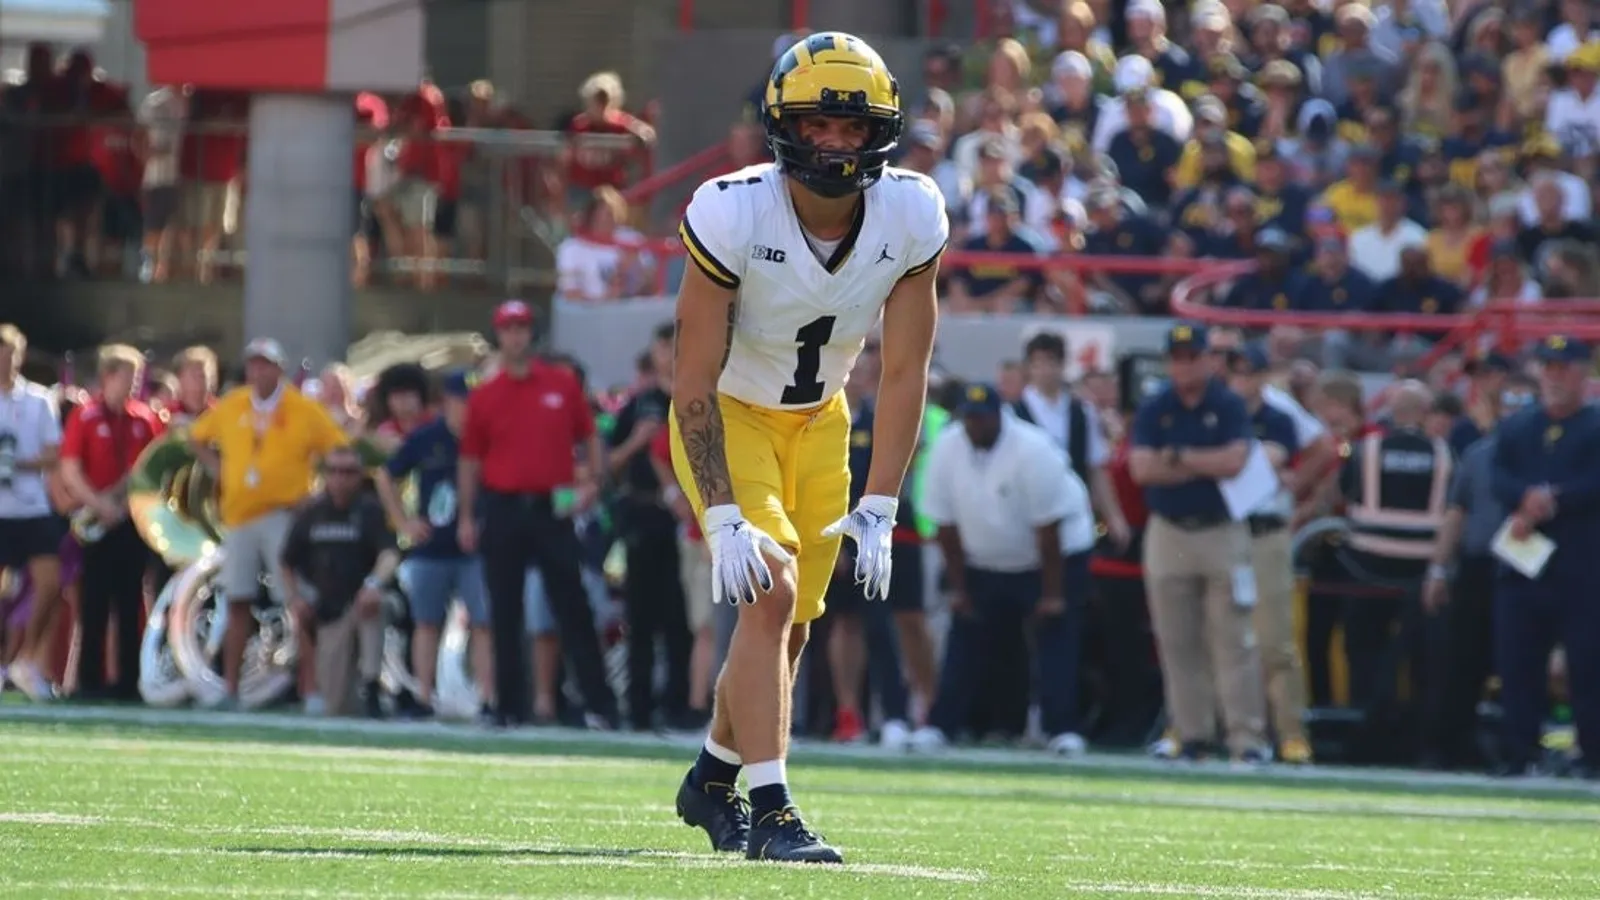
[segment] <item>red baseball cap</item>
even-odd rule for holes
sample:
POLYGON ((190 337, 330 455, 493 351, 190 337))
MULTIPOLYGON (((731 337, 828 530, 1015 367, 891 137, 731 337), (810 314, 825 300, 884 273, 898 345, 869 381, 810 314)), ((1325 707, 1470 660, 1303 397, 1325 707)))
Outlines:
POLYGON ((499 305, 496 309, 493 316, 493 325, 496 329, 520 325, 532 325, 534 318, 533 310, 524 302, 519 300, 508 300, 499 305))

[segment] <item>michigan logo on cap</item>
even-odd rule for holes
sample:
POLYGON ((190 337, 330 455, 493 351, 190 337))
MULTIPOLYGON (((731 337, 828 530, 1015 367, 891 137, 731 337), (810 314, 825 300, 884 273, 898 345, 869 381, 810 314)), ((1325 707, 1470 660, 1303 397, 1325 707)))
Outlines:
POLYGON ((981 402, 987 399, 988 395, 987 389, 980 385, 969 386, 967 393, 967 399, 971 402, 981 402))
POLYGON ((1565 350, 1567 346, 1567 339, 1561 335, 1552 335, 1546 339, 1546 346, 1550 349, 1558 351, 1565 350))
POLYGON ((1193 332, 1190 326, 1184 325, 1175 326, 1172 332, 1172 339, 1179 341, 1193 340, 1193 332))

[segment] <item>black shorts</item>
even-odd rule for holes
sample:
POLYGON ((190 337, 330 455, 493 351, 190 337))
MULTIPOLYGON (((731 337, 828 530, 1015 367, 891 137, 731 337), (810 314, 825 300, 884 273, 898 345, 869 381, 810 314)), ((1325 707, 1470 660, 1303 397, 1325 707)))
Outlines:
POLYGON ((51 209, 57 216, 92 209, 104 194, 104 182, 98 170, 91 166, 75 166, 55 173, 52 183, 51 209))
POLYGON ((458 200, 439 198, 436 203, 433 224, 433 233, 436 237, 444 239, 455 239, 457 232, 458 200))
POLYGON ((50 515, 30 518, 0 518, 0 568, 22 568, 33 558, 58 556, 64 531, 60 517, 50 515))
POLYGON ((142 214, 145 226, 152 234, 166 230, 174 224, 180 205, 180 194, 177 185, 164 185, 144 189, 142 200, 142 214))
MULTIPOLYGON (((925 610, 923 558, 921 544, 894 543, 891 555, 892 570, 887 605, 892 612, 916 612, 925 610)), ((851 559, 846 575, 831 580, 825 599, 829 612, 858 615, 867 601, 862 586, 854 583, 854 551, 852 542, 846 540, 840 555, 851 559)))

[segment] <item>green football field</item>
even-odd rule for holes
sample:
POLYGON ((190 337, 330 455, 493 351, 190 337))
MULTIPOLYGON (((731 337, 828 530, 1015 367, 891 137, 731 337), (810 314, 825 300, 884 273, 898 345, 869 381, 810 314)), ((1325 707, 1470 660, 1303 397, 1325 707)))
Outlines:
POLYGON ((1575 783, 1523 784, 1516 789, 1477 780, 1348 773, 1239 775, 1223 767, 1168 772, 1137 761, 1097 759, 1068 764, 999 751, 936 759, 884 757, 872 751, 797 751, 790 777, 812 824, 845 850, 847 866, 827 868, 748 863, 712 855, 701 834, 678 823, 670 803, 691 751, 686 742, 629 738, 574 740, 556 733, 501 738, 449 726, 358 725, 315 728, 283 718, 71 709, 44 711, 9 708, 0 713, 0 897, 51 898, 171 897, 497 900, 501 898, 995 898, 1269 898, 1341 900, 1364 898, 1571 900, 1600 897, 1600 793, 1575 783))

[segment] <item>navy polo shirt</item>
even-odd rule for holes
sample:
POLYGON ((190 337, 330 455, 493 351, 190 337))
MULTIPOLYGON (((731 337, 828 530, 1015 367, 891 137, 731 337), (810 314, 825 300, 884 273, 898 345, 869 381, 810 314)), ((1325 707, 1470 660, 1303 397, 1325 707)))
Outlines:
POLYGON ((1373 307, 1377 288, 1366 276, 1353 268, 1348 268, 1341 277, 1331 283, 1318 276, 1307 277, 1302 283, 1302 289, 1297 297, 1291 298, 1298 310, 1329 313, 1360 312, 1370 311, 1373 307))
POLYGON ((410 549, 410 554, 419 558, 438 559, 459 558, 462 554, 457 541, 457 510, 456 482, 459 441, 442 419, 436 419, 410 434, 385 464, 388 475, 398 483, 415 472, 416 480, 418 512, 431 528, 429 540, 410 549))
POLYGON ((1600 409, 1588 404, 1566 419, 1553 420, 1540 404, 1514 414, 1498 427, 1491 481, 1496 498, 1510 510, 1520 508, 1525 491, 1534 486, 1549 485, 1556 494, 1556 514, 1551 521, 1538 527, 1559 546, 1594 547, 1593 541, 1600 536, 1600 409))
POLYGON ((1293 419, 1286 413, 1264 402, 1260 406, 1250 417, 1250 428, 1255 438, 1265 443, 1273 443, 1282 446, 1291 458, 1302 449, 1298 440, 1298 433, 1293 419))
MULTIPOLYGON (((1208 383, 1199 403, 1192 408, 1184 405, 1170 385, 1145 400, 1136 412, 1133 427, 1133 446, 1162 452, 1175 448, 1216 448, 1250 438, 1249 419, 1243 400, 1215 379, 1208 383)), ((1196 517, 1228 517, 1228 511, 1215 479, 1197 478, 1177 485, 1149 486, 1144 488, 1146 503, 1152 512, 1169 519, 1196 517)))

